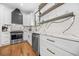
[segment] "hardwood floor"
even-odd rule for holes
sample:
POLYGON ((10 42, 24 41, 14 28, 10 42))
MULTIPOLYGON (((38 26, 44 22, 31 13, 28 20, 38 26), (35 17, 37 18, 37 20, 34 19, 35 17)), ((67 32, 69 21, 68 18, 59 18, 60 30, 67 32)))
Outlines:
POLYGON ((0 55, 3 56, 37 56, 39 54, 37 52, 33 50, 31 45, 30 44, 26 42, 22 42, 22 43, 15 44, 6 46, 0 47, 0 55))

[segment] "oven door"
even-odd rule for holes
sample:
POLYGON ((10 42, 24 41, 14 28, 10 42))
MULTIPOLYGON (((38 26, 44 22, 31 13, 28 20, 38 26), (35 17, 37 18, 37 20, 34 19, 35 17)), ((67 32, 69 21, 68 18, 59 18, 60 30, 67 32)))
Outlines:
POLYGON ((11 32, 11 44, 18 43, 23 41, 23 32, 11 32))

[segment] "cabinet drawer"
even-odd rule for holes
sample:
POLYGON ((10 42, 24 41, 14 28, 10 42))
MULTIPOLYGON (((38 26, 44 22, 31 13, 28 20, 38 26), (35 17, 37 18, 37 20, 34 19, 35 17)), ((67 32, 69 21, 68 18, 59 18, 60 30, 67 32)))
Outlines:
POLYGON ((60 49, 53 45, 47 42, 45 41, 47 40, 40 40, 41 44, 40 45, 40 50, 43 56, 44 53, 46 53, 46 55, 51 56, 69 56, 73 55, 69 53, 61 49, 60 49), (44 51, 44 52, 43 53, 43 51, 44 51))
POLYGON ((45 40, 48 42, 52 44, 54 44, 64 49, 65 50, 66 50, 76 55, 79 55, 79 42, 70 41, 68 40, 61 39, 49 37, 45 40))
POLYGON ((74 56, 72 54, 62 50, 63 49, 56 48, 58 47, 51 45, 53 46, 48 46, 47 49, 47 51, 51 52, 50 53, 55 55, 56 56, 74 56))
POLYGON ((48 50, 47 52, 47 44, 45 43, 48 43, 44 40, 40 40, 40 55, 45 56, 53 56, 55 54, 51 54, 48 50))
POLYGON ((40 55, 43 56, 54 56, 54 54, 52 54, 48 51, 45 49, 41 48, 40 51, 40 55))

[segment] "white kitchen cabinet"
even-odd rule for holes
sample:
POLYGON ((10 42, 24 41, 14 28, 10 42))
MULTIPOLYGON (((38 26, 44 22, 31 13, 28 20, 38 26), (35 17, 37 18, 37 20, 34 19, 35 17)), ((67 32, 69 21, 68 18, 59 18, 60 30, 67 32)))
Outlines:
POLYGON ((43 56, 56 56, 48 51, 46 50, 48 49, 44 49, 41 47, 40 51, 40 55, 43 56))
POLYGON ((24 32, 23 36, 23 40, 27 40, 32 46, 32 33, 28 32, 24 32))
POLYGON ((77 42, 73 42, 73 41, 67 41, 67 40, 59 39, 57 40, 57 38, 56 39, 54 38, 42 35, 40 36, 40 54, 42 54, 43 55, 43 51, 47 51, 47 47, 49 50, 51 50, 49 51, 50 53, 46 52, 47 54, 45 54, 49 56, 49 55, 52 55, 53 56, 54 54, 51 53, 50 51, 52 51, 53 53, 55 53, 55 56, 60 56, 61 55, 61 56, 71 56, 71 55, 79 55, 77 51, 78 51, 78 46, 79 46, 79 44, 77 42), (50 41, 46 39, 48 39, 52 40, 53 42, 50 41), (51 53, 51 54, 50 54, 51 53))
POLYGON ((10 43, 10 33, 8 32, 1 32, 1 37, 0 42, 1 40, 0 45, 1 46, 3 46, 11 44, 10 43))
POLYGON ((53 44, 60 47, 61 48, 72 53, 76 55, 79 55, 79 42, 71 41, 64 39, 66 40, 58 38, 49 37, 45 40, 51 44, 53 44), (49 41, 50 39, 52 41, 49 41), (49 40, 47 40, 48 38, 49 40), (55 42, 52 42, 53 41, 55 42))
POLYGON ((48 51, 52 54, 54 54, 56 56, 72 56, 74 55, 70 53, 59 48, 58 47, 48 43, 47 47, 49 50, 48 51))

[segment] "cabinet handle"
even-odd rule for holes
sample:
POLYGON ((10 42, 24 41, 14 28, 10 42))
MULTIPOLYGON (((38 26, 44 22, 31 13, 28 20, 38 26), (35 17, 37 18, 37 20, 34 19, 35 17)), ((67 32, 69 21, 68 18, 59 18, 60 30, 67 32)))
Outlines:
POLYGON ((48 41, 55 42, 54 40, 47 39, 48 41))
POLYGON ((54 51, 53 53, 48 47, 47 50, 51 53, 55 55, 54 51))

